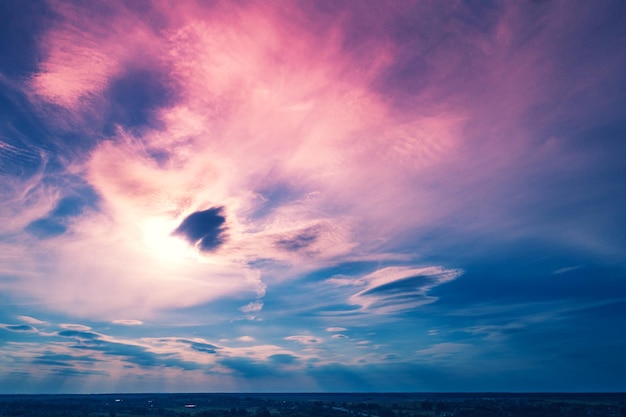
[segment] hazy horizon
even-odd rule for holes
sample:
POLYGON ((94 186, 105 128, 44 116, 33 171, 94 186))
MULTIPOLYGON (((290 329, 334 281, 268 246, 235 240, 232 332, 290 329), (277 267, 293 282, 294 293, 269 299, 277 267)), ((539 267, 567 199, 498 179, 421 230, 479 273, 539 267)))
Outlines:
POLYGON ((233 392, 626 392, 626 36, 626 3, 618 1, 311 1, 142 1, 0 0, 0 353, 0 393, 233 392))

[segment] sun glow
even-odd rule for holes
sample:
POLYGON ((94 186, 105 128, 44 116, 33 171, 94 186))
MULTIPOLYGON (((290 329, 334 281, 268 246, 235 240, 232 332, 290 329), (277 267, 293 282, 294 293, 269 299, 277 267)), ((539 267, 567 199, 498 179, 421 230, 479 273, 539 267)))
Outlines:
POLYGON ((183 240, 172 235, 172 231, 177 227, 174 223, 167 219, 157 217, 153 217, 144 221, 142 228, 143 242, 155 258, 162 262, 178 262, 190 260, 199 260, 199 256, 198 251, 183 240))

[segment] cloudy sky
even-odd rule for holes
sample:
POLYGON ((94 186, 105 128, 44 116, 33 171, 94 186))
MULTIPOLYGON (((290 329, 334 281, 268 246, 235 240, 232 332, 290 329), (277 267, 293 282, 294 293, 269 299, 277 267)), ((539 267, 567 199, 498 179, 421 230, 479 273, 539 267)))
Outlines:
POLYGON ((0 5, 0 388, 1 393, 210 391, 626 391, 626 129, 626 3, 619 1, 286 1, 3 1, 0 5))

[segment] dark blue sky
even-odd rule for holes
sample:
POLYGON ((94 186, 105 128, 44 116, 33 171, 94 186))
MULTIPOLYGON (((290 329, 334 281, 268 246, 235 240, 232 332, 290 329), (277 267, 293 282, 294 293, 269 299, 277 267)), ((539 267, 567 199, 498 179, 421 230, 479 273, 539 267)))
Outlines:
POLYGON ((51 393, 215 391, 624 391, 626 368, 626 194, 626 6, 621 2, 379 2, 364 4, 345 2, 150 2, 0 1, 0 350, 0 393, 51 393))

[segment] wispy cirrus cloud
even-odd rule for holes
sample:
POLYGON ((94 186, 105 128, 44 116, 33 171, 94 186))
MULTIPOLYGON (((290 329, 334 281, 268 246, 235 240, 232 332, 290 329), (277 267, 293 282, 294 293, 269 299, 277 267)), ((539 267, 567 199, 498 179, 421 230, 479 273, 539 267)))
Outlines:
POLYGON ((38 70, 30 82, 33 93, 45 101, 69 110, 68 114, 94 111, 96 106, 103 106, 102 98, 116 78, 125 72, 154 56, 156 44, 150 41, 158 38, 148 23, 138 19, 136 12, 118 2, 105 5, 91 6, 54 2, 51 7, 57 16, 54 20, 54 28, 43 38, 40 45, 43 57, 38 70), (121 38, 125 38, 126 43, 118 43, 121 38))
POLYGON ((85 11, 80 6, 58 5, 62 23, 52 27, 44 45, 47 53, 31 83, 39 98, 78 113, 79 101, 96 111, 106 105, 112 85, 134 70, 143 57, 168 73, 176 99, 153 108, 153 123, 135 131, 121 123, 110 139, 97 145, 86 160, 69 168, 84 178, 100 197, 98 211, 75 215, 68 224, 44 216, 56 209, 47 209, 30 225, 37 237, 55 237, 54 242, 37 244, 60 260, 53 273, 68 284, 48 286, 41 275, 41 292, 30 296, 54 299, 57 306, 81 314, 100 315, 121 307, 129 314, 144 318, 160 309, 194 304, 243 291, 262 296, 264 289, 259 270, 249 265, 260 259, 270 260, 267 278, 284 279, 345 257, 355 249, 365 255, 380 244, 379 231, 368 231, 368 224, 390 224, 394 208, 399 209, 405 194, 387 186, 401 172, 416 172, 436 164, 454 145, 454 133, 462 119, 450 113, 441 118, 426 114, 408 121, 371 91, 370 84, 385 64, 384 44, 376 46, 381 53, 358 73, 349 69, 363 57, 347 53, 333 29, 314 34, 314 22, 293 7, 280 11, 240 6, 232 9, 221 6, 205 11, 190 2, 163 21, 165 30, 156 31, 147 20, 129 33, 119 31, 134 15, 132 10, 115 4, 93 16, 93 26, 75 19, 85 11), (78 246, 97 255, 72 263, 64 262, 78 246), (82 282, 78 302, 64 302, 78 296, 75 285, 88 270, 97 270, 98 278, 82 282), (108 12, 114 15, 110 30, 102 40, 98 36, 108 12), (114 304, 100 300, 105 286, 118 295, 114 304), (98 267, 93 263, 103 255, 117 261, 98 267), (173 279, 170 269, 183 267, 183 278, 173 279), (78 44, 64 46, 80 33, 87 34, 78 44), (134 280, 108 279, 112 276, 120 276, 121 269, 134 280), (375 163, 368 156, 379 149, 384 151, 375 163), (300 24, 287 23, 282 14, 292 15, 300 24), (164 267, 155 272, 152 265, 155 261, 164 267), (372 197, 385 203, 370 205, 372 197), (222 279, 202 280, 208 274, 222 279), (199 284, 207 291, 191 290, 199 284), (278 67, 274 56, 282 54, 278 67), (75 79, 72 89, 63 87, 75 79), (144 293, 144 284, 153 289, 144 293))

